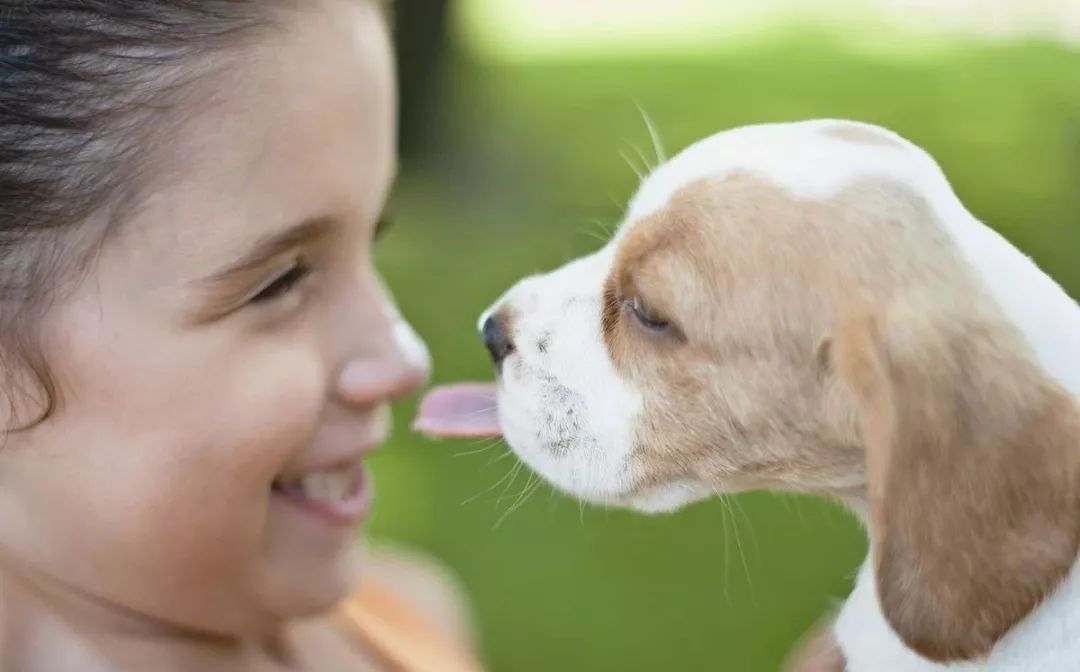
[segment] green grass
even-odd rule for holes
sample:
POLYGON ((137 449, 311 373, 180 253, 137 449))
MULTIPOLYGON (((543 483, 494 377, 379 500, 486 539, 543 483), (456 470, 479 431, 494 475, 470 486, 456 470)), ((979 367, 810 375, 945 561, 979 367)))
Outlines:
MULTIPOLYGON (((489 367, 473 326, 480 311, 517 277, 555 266, 600 244, 588 234, 615 223, 638 180, 618 153, 652 152, 637 103, 650 113, 670 152, 725 127, 754 122, 828 116, 856 118, 889 126, 932 151, 971 210, 1030 254, 1076 296, 1080 290, 1080 55, 1046 45, 981 46, 961 43, 920 57, 877 57, 844 48, 826 36, 793 33, 728 53, 700 58, 502 65, 457 62, 448 67, 447 89, 453 104, 444 124, 447 135, 427 169, 406 171, 395 200, 399 220, 380 250, 380 263, 406 314, 433 348, 436 381, 489 378, 489 367)), ((509 478, 516 461, 503 446, 464 441, 433 443, 406 432, 413 404, 400 408, 396 440, 375 462, 380 492, 371 535, 415 544, 442 559, 461 577, 470 594, 489 668, 498 672, 712 670, 773 672, 804 629, 844 596, 866 549, 862 531, 835 505, 797 496, 756 493, 697 505, 675 515, 653 518, 583 507, 541 487, 522 504, 517 498, 530 479, 524 469, 509 478), (496 525, 515 503, 521 506, 496 525)))

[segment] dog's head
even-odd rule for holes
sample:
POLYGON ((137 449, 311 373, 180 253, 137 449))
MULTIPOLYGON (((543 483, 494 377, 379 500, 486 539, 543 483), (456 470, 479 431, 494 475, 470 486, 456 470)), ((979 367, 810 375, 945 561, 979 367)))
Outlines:
POLYGON ((887 130, 847 122, 823 121, 749 127, 721 133, 690 147, 644 180, 614 238, 600 251, 546 275, 524 279, 481 317, 481 328, 499 366, 498 418, 507 441, 526 463, 561 489, 583 499, 652 511, 669 510, 718 491, 779 487, 826 493, 867 503, 880 599, 887 618, 909 646, 938 661, 979 657, 1043 598, 1073 565, 1080 537, 1077 477, 1080 460, 1080 420, 1074 399, 1041 369, 1016 324, 999 308, 957 242, 958 226, 980 232, 928 155, 887 130))

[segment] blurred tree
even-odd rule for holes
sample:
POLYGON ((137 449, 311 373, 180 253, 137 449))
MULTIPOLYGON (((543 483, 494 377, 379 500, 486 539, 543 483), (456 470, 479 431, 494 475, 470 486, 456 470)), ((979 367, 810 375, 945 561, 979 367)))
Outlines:
POLYGON ((399 149, 404 162, 423 160, 425 153, 431 149, 437 134, 443 95, 440 76, 442 59, 448 47, 447 31, 449 0, 394 0, 396 46, 398 62, 400 94, 400 130, 399 149))

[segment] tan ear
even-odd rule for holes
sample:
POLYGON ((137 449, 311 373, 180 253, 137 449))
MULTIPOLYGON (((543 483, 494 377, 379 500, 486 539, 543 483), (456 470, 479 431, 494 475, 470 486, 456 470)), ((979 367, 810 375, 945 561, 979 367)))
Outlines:
POLYGON ((1018 331, 988 308, 910 297, 878 315, 870 314, 846 319, 835 339, 834 363, 856 401, 867 450, 871 547, 878 592, 885 617, 909 648, 939 663, 985 657, 999 639, 1053 591, 1075 562, 1080 544, 1080 418, 1075 400, 1037 366, 1018 331))

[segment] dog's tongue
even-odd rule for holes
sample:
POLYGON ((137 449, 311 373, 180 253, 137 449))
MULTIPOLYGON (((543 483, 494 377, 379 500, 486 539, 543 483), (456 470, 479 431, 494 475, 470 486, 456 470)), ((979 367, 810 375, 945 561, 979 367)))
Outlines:
POLYGON ((412 425, 415 430, 422 433, 442 437, 494 437, 502 435, 498 422, 495 385, 484 383, 459 383, 434 388, 422 400, 417 417, 412 425))

